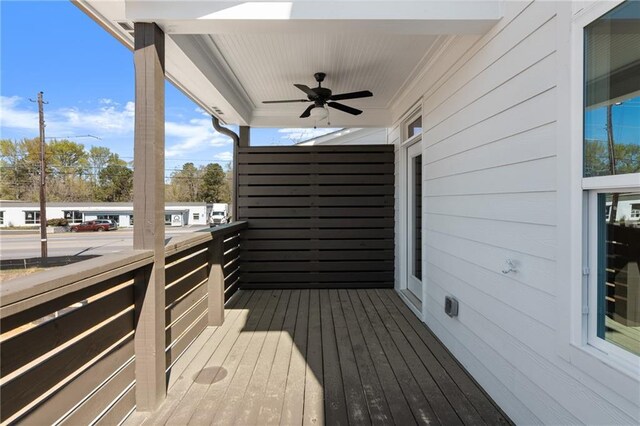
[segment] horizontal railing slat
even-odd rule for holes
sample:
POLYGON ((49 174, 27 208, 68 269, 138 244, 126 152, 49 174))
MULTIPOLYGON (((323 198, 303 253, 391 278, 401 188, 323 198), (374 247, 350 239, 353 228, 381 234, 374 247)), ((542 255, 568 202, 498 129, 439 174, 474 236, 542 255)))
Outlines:
POLYGON ((77 342, 52 356, 45 361, 38 364, 18 377, 2 385, 2 397, 0 401, 1 417, 3 421, 42 395, 58 383, 90 361, 133 330, 134 318, 134 313, 132 309, 121 314, 116 318, 83 338, 77 342))
POLYGON ((120 254, 113 254, 95 259, 90 259, 76 264, 63 266, 47 272, 10 280, 0 288, 0 319, 16 313, 34 307, 73 292, 87 288, 123 274, 127 272, 136 270, 152 263, 152 251, 131 251, 120 254), (47 277, 52 277, 50 281, 47 277))
MULTIPOLYGON (((130 337, 114 348, 88 369, 48 398, 34 410, 25 415, 21 420, 25 424, 49 424, 65 415, 85 397, 92 394, 103 382, 117 371, 134 356, 133 334, 130 337)), ((104 401, 104 409, 111 401, 104 401)))
MULTIPOLYGON (((138 273, 153 263, 152 251, 129 251, 92 260, 12 281, 3 287, 0 308, 2 319, 0 416, 2 421, 25 420, 36 423, 46 423, 58 420, 69 424, 88 423, 118 423, 135 405, 134 362, 134 283, 148 274, 138 273)), ((207 325, 211 268, 213 259, 210 254, 211 244, 218 244, 226 250, 223 257, 231 286, 237 280, 241 239, 239 233, 248 227, 246 222, 236 222, 186 236, 170 242, 165 249, 166 269, 166 363, 171 365, 207 325)))
POLYGON ((3 377, 48 352, 63 344, 85 331, 121 312, 133 304, 133 287, 132 283, 121 289, 60 316, 41 325, 36 326, 5 341, 0 344, 0 372, 3 377))

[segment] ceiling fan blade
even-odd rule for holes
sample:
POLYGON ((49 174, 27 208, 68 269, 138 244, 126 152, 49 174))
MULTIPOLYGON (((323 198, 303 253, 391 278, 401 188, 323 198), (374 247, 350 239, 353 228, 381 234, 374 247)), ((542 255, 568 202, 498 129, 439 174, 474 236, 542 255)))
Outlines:
POLYGON ((294 86, 306 93, 311 99, 313 99, 317 98, 317 95, 312 89, 305 85, 301 84, 294 84, 294 86))
POLYGON ((373 92, 367 90, 365 91, 361 91, 345 93, 341 94, 333 95, 328 99, 332 100, 343 100, 360 98, 369 97, 373 96, 373 92))
POLYGON ((300 118, 306 118, 310 116, 311 109, 312 110, 315 106, 315 104, 312 104, 306 109, 305 110, 300 116, 300 118))
POLYGON ((309 100, 307 99, 299 99, 295 100, 282 100, 266 101, 261 102, 264 104, 286 103, 309 102, 309 100))
POLYGON ((336 102, 329 102, 327 105, 330 107, 334 108, 353 115, 358 115, 362 113, 362 111, 336 102))

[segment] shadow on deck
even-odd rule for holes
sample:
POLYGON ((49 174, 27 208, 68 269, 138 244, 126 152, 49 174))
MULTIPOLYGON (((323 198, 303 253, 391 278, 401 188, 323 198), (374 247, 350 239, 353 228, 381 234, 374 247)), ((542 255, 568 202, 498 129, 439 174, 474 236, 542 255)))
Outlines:
POLYGON ((434 336, 408 309, 393 290, 263 290, 239 292, 228 305, 224 325, 206 329, 173 366, 169 374, 168 397, 155 413, 133 413, 125 424, 312 424, 316 425, 359 424, 502 424, 511 422, 434 336))

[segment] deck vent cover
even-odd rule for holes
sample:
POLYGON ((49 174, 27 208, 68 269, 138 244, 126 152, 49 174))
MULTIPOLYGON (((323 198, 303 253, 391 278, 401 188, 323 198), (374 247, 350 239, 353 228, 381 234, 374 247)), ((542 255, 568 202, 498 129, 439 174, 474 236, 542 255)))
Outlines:
POLYGON ((446 296, 445 299, 445 312, 448 316, 453 317, 459 316, 458 315, 458 300, 450 296, 446 296))

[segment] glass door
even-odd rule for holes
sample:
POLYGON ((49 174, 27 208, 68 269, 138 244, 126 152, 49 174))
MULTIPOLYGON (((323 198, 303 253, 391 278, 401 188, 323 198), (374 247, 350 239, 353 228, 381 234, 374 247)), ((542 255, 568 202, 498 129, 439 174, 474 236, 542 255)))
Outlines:
POLYGON ((407 211, 407 240, 408 244, 407 251, 407 289, 417 298, 422 302, 422 187, 422 154, 421 143, 419 142, 414 144, 407 149, 407 184, 408 184, 406 213, 407 211))

